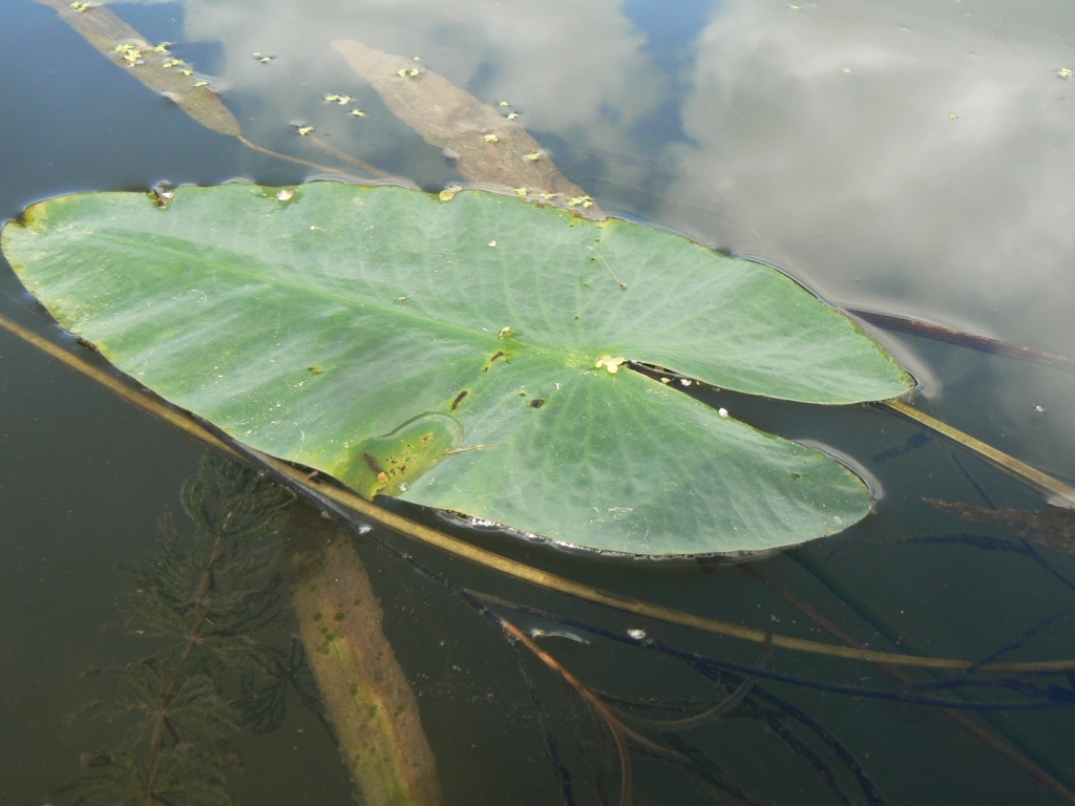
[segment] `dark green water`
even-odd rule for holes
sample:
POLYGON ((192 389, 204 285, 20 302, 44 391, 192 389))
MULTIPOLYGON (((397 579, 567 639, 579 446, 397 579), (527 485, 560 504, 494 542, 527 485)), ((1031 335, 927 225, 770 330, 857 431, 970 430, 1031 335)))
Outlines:
MULTIPOLYGON (((252 140, 307 160, 329 162, 298 139, 290 123, 312 124, 330 143, 412 184, 435 189, 456 179, 449 160, 398 121, 328 47, 333 38, 352 37, 389 52, 410 55, 491 104, 507 98, 561 169, 607 210, 777 265, 834 304, 924 320, 1053 353, 1072 354, 1075 196, 1075 78, 1060 74, 1074 63, 1075 8, 1065 2, 909 2, 790 4, 774 1, 545 3, 192 0, 111 7, 152 42, 165 40, 209 77, 252 140), (329 92, 349 92, 369 114, 357 122, 322 102, 329 92)), ((0 803, 37 804, 77 773, 79 756, 115 741, 107 724, 67 718, 107 688, 82 672, 136 658, 143 645, 115 629, 116 564, 149 557, 162 512, 182 517, 179 487, 196 469, 202 448, 0 330, 0 682, 0 803)), ((845 453, 880 485, 876 514, 846 533, 753 565, 871 649, 896 649, 884 632, 920 655, 983 659, 1072 606, 1075 558, 1056 542, 1022 542, 1008 530, 961 520, 921 501, 928 496, 984 507, 1039 509, 1043 496, 914 425, 872 407, 817 412, 736 400, 759 425, 845 453), (969 537, 1003 538, 1011 551, 969 537)), ((875 802, 1061 804, 1065 797, 927 705, 853 693, 851 687, 892 694, 897 684, 869 664, 776 651, 750 703, 723 720, 680 733, 748 797, 767 803, 875 802), (780 738, 782 728, 801 738, 809 752, 780 738)), ((553 736, 576 803, 618 802, 619 770, 613 750, 571 692, 531 657, 522 660, 540 708, 502 635, 450 592, 357 537, 386 612, 384 627, 416 690, 449 804, 558 803, 565 801, 544 740, 553 736)), ((259 154, 200 126, 93 51, 48 8, 27 0, 0 4, 0 216, 9 219, 36 200, 78 190, 147 189, 158 180, 209 185, 237 178, 280 185, 330 175, 259 154)), ((1075 477, 1072 374, 929 339, 875 330, 923 384, 915 405, 1063 479, 1075 477)), ((825 641, 835 640, 757 578, 734 566, 635 563, 570 555, 496 533, 458 531, 484 546, 608 590, 765 630, 825 641)), ((230 788, 243 804, 349 803, 351 788, 336 749, 315 720, 295 702, 278 732, 241 740, 245 766, 230 788)), ((447 580, 616 634, 637 628, 672 647, 747 666, 758 663, 759 647, 637 618, 536 590, 377 531, 447 580)), ((629 698, 716 703, 729 691, 666 654, 593 634, 586 645, 551 638, 544 647, 594 689, 629 698)), ((1071 680, 1059 676, 1020 682, 1056 688, 1037 698, 1010 689, 939 691, 943 698, 1042 706, 966 717, 1064 785, 1075 789, 1071 680)), ((736 802, 682 770, 641 750, 632 759, 635 804, 736 802)), ((1070 616, 1064 615, 1004 657, 1016 661, 1075 658, 1070 616)), ((47 334, 6 265, 0 267, 0 312, 47 334)), ((521 627, 583 631, 505 609, 521 627)))

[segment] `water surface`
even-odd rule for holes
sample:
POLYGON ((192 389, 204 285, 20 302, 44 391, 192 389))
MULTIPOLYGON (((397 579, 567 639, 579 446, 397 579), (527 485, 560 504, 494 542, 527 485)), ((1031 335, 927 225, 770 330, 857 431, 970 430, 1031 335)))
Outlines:
MULTIPOLYGON (((194 0, 109 6, 153 42, 165 40, 209 78, 253 142, 326 166, 317 170, 266 156, 201 126, 92 50, 45 5, 14 0, 0 5, 0 215, 12 218, 33 201, 78 190, 147 189, 157 182, 211 184, 237 179, 278 185, 334 176, 351 169, 304 144, 294 126, 311 125, 326 141, 407 183, 434 190, 458 180, 451 161, 398 120, 330 47, 341 36, 410 57, 493 105, 505 99, 567 177, 590 192, 604 209, 774 264, 833 304, 936 323, 1051 353, 1069 354, 1074 341, 1075 99, 1074 7, 1055 0, 1020 5, 1007 0, 789 3, 767 0, 568 3, 194 0), (348 93, 367 114, 360 119, 322 100, 326 93, 348 93)), ((161 513, 181 514, 179 487, 195 470, 203 448, 0 331, 0 562, 4 613, 0 667, 0 801, 32 804, 77 773, 79 755, 115 740, 107 725, 66 718, 106 689, 82 671, 137 658, 141 644, 115 629, 116 564, 150 556, 161 513)), ((869 647, 979 660, 1026 636, 1006 660, 1075 658, 1068 617, 1027 636, 1046 618, 1071 608, 1075 559, 1056 542, 1023 542, 1008 529, 968 522, 923 502, 926 496, 988 508, 1041 509, 1043 497, 967 453, 891 414, 867 406, 819 413, 739 400, 753 422, 847 455, 878 480, 877 513, 847 533, 752 565, 869 647), (969 537, 1002 537, 1014 552, 969 537)), ((966 716, 1059 782, 1050 788, 929 706, 832 690, 840 686, 892 692, 895 682, 866 664, 777 651, 764 665, 772 675, 820 682, 831 690, 763 679, 755 706, 683 734, 750 798, 775 803, 880 802, 1061 803, 1075 780, 1066 759, 1073 739, 1069 681, 1044 708, 966 716), (793 713, 813 720, 861 765, 861 776, 793 713), (782 725, 805 735, 815 757, 779 738, 782 725)), ((357 538, 386 610, 384 627, 416 690, 449 803, 615 803, 620 779, 615 755, 575 696, 533 658, 517 659, 501 634, 452 593, 357 538), (550 735, 572 782, 568 798, 547 755, 550 735)), ((876 329, 922 383, 915 405, 1061 478, 1072 479, 1075 439, 1072 374, 931 339, 876 329)), ((603 588, 754 627, 832 641, 818 624, 740 567, 687 562, 648 564, 573 555, 500 534, 461 529, 472 541, 603 588)), ((245 768, 231 788, 241 803, 350 802, 350 786, 334 747, 314 718, 295 703, 278 732, 242 741, 245 768)), ((506 609, 523 628, 641 630, 671 646, 747 666, 759 664, 759 647, 617 613, 539 591, 377 531, 446 579, 569 619, 569 625, 506 609)), ((606 693, 645 700, 719 702, 729 690, 660 652, 588 633, 588 645, 551 637, 544 646, 580 679, 606 693)), ((632 757, 634 802, 720 802, 715 787, 641 751, 632 757)), ((1 312, 48 334, 5 264, 0 274, 1 312)), ((976 692, 969 699, 1023 703, 1017 691, 976 692)))

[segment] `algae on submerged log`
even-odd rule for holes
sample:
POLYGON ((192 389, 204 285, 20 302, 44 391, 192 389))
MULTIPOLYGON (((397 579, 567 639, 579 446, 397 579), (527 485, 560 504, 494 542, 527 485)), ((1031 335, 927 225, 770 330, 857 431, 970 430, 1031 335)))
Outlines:
POLYGON ((397 805, 437 806, 442 800, 433 754, 422 729, 417 701, 387 639, 381 631, 382 612, 364 568, 353 547, 351 533, 337 523, 320 518, 305 506, 294 506, 284 532, 289 541, 292 600, 299 622, 300 636, 338 738, 339 743, 365 806, 397 805))

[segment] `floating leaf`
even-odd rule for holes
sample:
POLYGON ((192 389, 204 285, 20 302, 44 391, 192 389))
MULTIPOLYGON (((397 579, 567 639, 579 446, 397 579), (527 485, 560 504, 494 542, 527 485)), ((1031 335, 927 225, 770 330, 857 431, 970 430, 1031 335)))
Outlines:
POLYGON ((161 210, 143 194, 107 193, 70 196, 35 205, 3 231, 3 251, 26 284, 66 327, 89 341, 132 377, 257 449, 324 471, 368 495, 387 493, 421 504, 455 510, 593 549, 652 555, 764 550, 839 531, 868 512, 871 498, 864 484, 843 466, 812 450, 763 433, 627 368, 628 360, 655 363, 712 384, 749 393, 816 403, 843 403, 893 397, 906 391, 910 380, 882 349, 843 316, 770 267, 726 257, 677 236, 615 219, 596 222, 511 197, 468 191, 447 202, 417 191, 315 182, 282 202, 278 190, 244 185, 177 189, 170 207, 161 210))

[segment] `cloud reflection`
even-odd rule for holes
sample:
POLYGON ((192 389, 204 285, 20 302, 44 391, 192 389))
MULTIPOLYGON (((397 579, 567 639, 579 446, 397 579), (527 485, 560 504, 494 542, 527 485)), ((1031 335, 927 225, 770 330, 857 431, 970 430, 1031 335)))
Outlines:
MULTIPOLYGON (((668 148, 681 167, 674 197, 712 210, 714 196, 736 215, 731 223, 683 208, 680 226, 736 250, 766 256, 807 278, 831 299, 925 318, 1047 350, 1072 354, 1075 262, 1075 81, 1057 75, 1072 54, 1056 30, 1075 31, 1075 17, 1068 4, 1045 3, 1010 20, 999 5, 981 3, 984 14, 964 3, 906 2, 802 4, 729 0, 702 33, 683 109, 684 129, 691 142, 668 148)), ((1045 406, 1049 421, 1033 405, 1070 398, 1071 378, 1040 371, 1033 373, 1033 388, 995 390, 993 428, 1036 429, 1037 449, 1070 473, 1072 463, 1047 443, 1051 438, 1070 451, 1075 422, 1066 405, 1045 406)), ((958 377, 962 367, 940 367, 958 377)))

